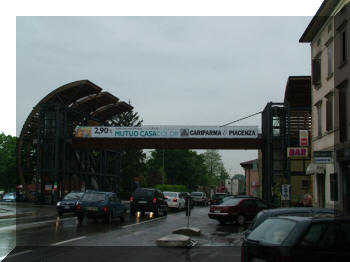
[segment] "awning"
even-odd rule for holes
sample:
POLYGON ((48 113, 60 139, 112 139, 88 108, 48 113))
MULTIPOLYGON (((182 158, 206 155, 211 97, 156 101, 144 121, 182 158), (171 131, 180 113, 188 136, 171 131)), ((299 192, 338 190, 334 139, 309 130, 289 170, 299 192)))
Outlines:
POLYGON ((310 163, 307 168, 306 170, 306 174, 310 175, 313 174, 324 174, 326 170, 324 166, 324 165, 317 164, 311 163, 310 163))

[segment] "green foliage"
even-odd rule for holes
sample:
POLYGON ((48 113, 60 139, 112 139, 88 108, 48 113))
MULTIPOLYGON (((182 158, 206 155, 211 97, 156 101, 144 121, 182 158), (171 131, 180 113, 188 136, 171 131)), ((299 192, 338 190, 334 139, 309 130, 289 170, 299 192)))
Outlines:
POLYGON ((196 188, 200 184, 207 185, 206 172, 203 157, 194 151, 188 150, 163 150, 157 149, 151 153, 151 158, 146 162, 147 170, 147 178, 148 186, 154 186, 158 184, 162 184, 163 181, 162 177, 164 173, 164 182, 171 185, 184 185, 191 190, 196 188), (163 164, 164 166, 164 172, 163 169, 163 164))
POLYGON ((207 150, 206 152, 201 155, 203 155, 204 163, 205 166, 207 171, 207 175, 208 185, 214 186, 223 185, 225 180, 225 179, 230 178, 229 177, 228 173, 224 167, 221 157, 217 150, 207 150))
POLYGON ((177 192, 189 192, 186 186, 184 185, 168 185, 164 184, 166 185, 157 185, 154 187, 164 192, 166 191, 177 192))
POLYGON ((8 135, 7 137, 3 132, 0 135, 0 189, 7 191, 16 189, 16 139, 18 138, 8 135))

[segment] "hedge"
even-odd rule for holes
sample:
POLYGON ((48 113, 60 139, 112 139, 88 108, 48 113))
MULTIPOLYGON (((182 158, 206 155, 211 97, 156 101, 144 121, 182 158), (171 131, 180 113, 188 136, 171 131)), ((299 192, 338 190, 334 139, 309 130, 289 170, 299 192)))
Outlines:
POLYGON ((156 185, 155 188, 156 188, 164 192, 164 191, 179 192, 189 192, 186 186, 184 185, 166 185, 160 184, 162 185, 156 185))

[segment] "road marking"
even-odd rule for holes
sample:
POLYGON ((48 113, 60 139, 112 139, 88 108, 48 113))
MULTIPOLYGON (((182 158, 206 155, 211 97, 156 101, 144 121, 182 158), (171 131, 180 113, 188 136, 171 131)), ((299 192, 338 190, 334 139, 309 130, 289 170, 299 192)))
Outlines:
POLYGON ((134 224, 127 225, 122 227, 123 228, 127 228, 129 227, 138 225, 151 222, 162 219, 166 218, 164 217, 159 217, 161 218, 157 218, 149 220, 134 224))
MULTIPOLYGON (((37 225, 46 224, 50 223, 55 222, 58 220, 56 219, 52 220, 49 220, 37 222, 27 223, 13 225, 4 227, 0 227, 0 232, 3 231, 7 230, 16 229, 26 228, 37 225)), ((73 218, 64 218, 59 221, 65 221, 70 220, 73 218)))
POLYGON ((86 238, 86 236, 82 236, 80 237, 79 237, 63 241, 51 244, 50 246, 55 246, 70 242, 86 238))
POLYGON ((19 252, 11 255, 0 257, 0 261, 4 260, 3 259, 12 257, 16 256, 21 255, 32 252, 32 250, 24 250, 26 251, 19 252))

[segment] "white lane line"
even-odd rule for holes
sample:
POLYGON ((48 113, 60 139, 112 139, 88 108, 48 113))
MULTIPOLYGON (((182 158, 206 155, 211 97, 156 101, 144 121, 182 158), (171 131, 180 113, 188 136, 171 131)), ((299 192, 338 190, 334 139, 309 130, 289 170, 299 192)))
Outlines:
POLYGON ((151 222, 162 219, 166 218, 164 217, 159 217, 161 218, 157 218, 149 220, 134 224, 127 225, 122 227, 123 228, 127 228, 129 227, 138 225, 151 222))
POLYGON ((11 255, 0 257, 0 261, 1 261, 6 258, 8 258, 16 256, 21 255, 32 252, 32 250, 24 250, 26 251, 22 251, 11 255))
POLYGON ((51 244, 50 246, 55 246, 70 242, 86 238, 86 236, 82 236, 80 237, 79 237, 63 241, 51 244))
MULTIPOLYGON (((29 223, 17 224, 9 226, 4 227, 0 227, 0 232, 3 231, 8 230, 19 229, 26 228, 37 225, 46 224, 47 224, 58 221, 56 220, 58 219, 53 219, 55 220, 49 220, 37 222, 29 223)), ((65 221, 73 219, 71 218, 62 218, 64 219, 60 219, 60 221, 65 221)))

